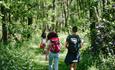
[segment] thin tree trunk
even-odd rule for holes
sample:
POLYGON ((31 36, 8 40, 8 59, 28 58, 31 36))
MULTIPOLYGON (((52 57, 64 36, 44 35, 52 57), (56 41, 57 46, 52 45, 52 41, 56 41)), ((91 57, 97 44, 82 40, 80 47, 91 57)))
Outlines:
POLYGON ((103 9, 103 13, 105 10, 105 0, 102 0, 103 9))
POLYGON ((33 18, 32 17, 28 17, 28 25, 31 25, 33 21, 33 18))
POLYGON ((68 19, 68 12, 69 14, 68 8, 69 4, 68 6, 68 0, 66 1, 64 1, 65 6, 64 4, 63 9, 63 11, 65 19, 65 27, 67 27, 68 19))
MULTIPOLYGON (((53 13, 55 13, 55 0, 53 0, 52 3, 53 7, 52 8, 53 13)), ((52 22, 56 21, 55 20, 55 14, 53 14, 52 17, 52 22)))
MULTIPOLYGON (((28 26, 29 24, 28 29, 30 28, 30 24, 31 26, 33 22, 33 18, 32 17, 28 17, 28 26)), ((30 38, 31 36, 31 35, 28 31, 27 38, 30 38)))
POLYGON ((1 13, 3 14, 2 19, 2 38, 3 44, 7 44, 8 40, 8 36, 7 23, 7 12, 4 6, 2 4, 1 9, 1 13))
POLYGON ((89 8, 90 16, 90 23, 91 21, 90 27, 90 31, 91 43, 92 50, 95 54, 97 51, 97 47, 95 42, 96 38, 96 28, 95 30, 96 26, 95 28, 96 24, 96 19, 97 21, 96 16, 95 7, 93 7, 91 6, 92 4, 90 2, 90 9, 89 8))
MULTIPOLYGON (((30 16, 27 17, 28 21, 27 19, 28 26, 28 30, 29 30, 33 22, 33 18, 31 14, 30 16)), ((31 37, 31 33, 29 31, 27 34, 27 39, 31 37)), ((28 11, 31 7, 32 9, 32 6, 28 4, 28 11), (29 7, 30 7, 30 8, 29 9, 29 7)))

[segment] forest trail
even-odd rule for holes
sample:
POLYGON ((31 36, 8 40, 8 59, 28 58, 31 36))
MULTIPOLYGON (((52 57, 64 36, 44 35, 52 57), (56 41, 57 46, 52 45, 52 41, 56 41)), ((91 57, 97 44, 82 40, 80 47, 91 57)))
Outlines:
MULTIPOLYGON (((37 44, 39 45, 32 43, 28 46, 31 46, 30 52, 31 50, 34 55, 33 60, 36 64, 40 65, 41 69, 40 67, 40 70, 44 70, 44 69, 47 70, 48 68, 48 59, 46 62, 45 57, 45 53, 44 55, 43 51, 39 46, 40 43, 37 44), (43 68, 43 67, 44 67, 45 68, 43 68)), ((65 44, 61 42, 66 39, 67 35, 60 34, 62 35, 59 36, 60 40, 60 41, 62 44, 61 43, 62 47, 61 45, 62 50, 61 51, 63 52, 60 52, 59 59, 59 69, 63 69, 63 65, 66 69, 67 67, 65 65, 64 61, 66 54, 67 50, 68 49, 64 48, 63 44, 65 44)))

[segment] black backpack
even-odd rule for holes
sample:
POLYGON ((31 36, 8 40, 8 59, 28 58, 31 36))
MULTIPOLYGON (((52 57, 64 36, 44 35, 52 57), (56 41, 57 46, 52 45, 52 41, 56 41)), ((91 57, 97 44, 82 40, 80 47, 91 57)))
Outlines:
POLYGON ((81 41, 79 35, 69 35, 68 38, 68 44, 69 42, 68 48, 68 52, 71 53, 78 53, 80 46, 81 41))

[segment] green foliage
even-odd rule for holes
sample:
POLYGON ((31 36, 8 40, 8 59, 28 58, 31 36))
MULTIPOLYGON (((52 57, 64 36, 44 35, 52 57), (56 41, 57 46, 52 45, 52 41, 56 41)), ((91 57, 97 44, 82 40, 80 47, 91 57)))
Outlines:
MULTIPOLYGON (((24 42, 24 43, 20 45, 24 47, 16 48, 15 47, 15 46, 10 44, 7 46, 3 46, 1 43, 0 51, 1 49, 0 53, 1 57, 0 55, 0 64, 1 70, 12 70, 10 69, 15 70, 17 69, 22 70, 48 70, 48 63, 49 62, 45 61, 45 54, 44 56, 42 52, 43 50, 38 48, 38 42, 39 44, 40 42, 40 35, 35 35, 35 33, 32 39, 33 40, 27 41, 29 42, 24 42), (35 44, 37 47, 34 47, 35 44)), ((84 40, 84 46, 82 50, 81 48, 81 59, 77 66, 77 69, 80 70, 114 70, 115 66, 115 62, 114 58, 115 58, 114 56, 110 56, 106 57, 102 54, 93 54, 89 48, 87 46, 91 45, 89 44, 89 40, 86 38, 84 38, 85 42, 84 40)), ((61 41, 62 46, 60 55, 59 66, 59 70, 65 70, 69 69, 69 66, 65 66, 67 65, 64 63, 65 56, 67 51, 65 50, 64 45, 65 40, 67 36, 68 35, 63 34, 59 34, 59 37, 61 41)), ((85 35, 88 33, 83 33, 85 34, 80 34, 80 36, 85 37, 85 35)))
POLYGON ((115 62, 114 58, 115 58, 114 56, 109 56, 105 58, 106 57, 102 54, 94 54, 89 50, 87 49, 81 53, 81 60, 77 66, 78 66, 78 70, 114 70, 115 66, 115 62))
MULTIPOLYGON (((60 68, 59 70, 67 70, 68 68, 69 67, 64 64, 65 49, 64 44, 66 38, 65 34, 69 34, 71 31, 72 26, 78 26, 79 30, 82 34, 79 35, 85 40, 85 45, 88 46, 90 45, 89 40, 89 39, 93 39, 93 41, 97 41, 95 40, 99 31, 96 32, 95 24, 94 26, 94 30, 93 28, 90 34, 90 24, 92 24, 92 22, 94 22, 98 25, 105 24, 104 25, 104 30, 105 34, 103 34, 99 33, 104 36, 104 40, 102 44, 98 44, 99 49, 104 47, 106 48, 109 43, 109 42, 114 40, 113 38, 115 34, 114 32, 115 28, 115 15, 114 13, 115 9, 111 6, 115 3, 111 1, 107 0, 107 4, 103 2, 104 0, 77 0, 4 0, 0 1, 0 7, 4 5, 5 12, 0 12, 0 36, 3 36, 2 35, 2 25, 2 19, 5 13, 6 16, 7 14, 7 18, 5 19, 5 23, 8 28, 9 29, 6 29, 8 33, 8 40, 9 44, 7 46, 0 44, 0 51, 0 70, 43 70, 48 68, 48 62, 40 63, 39 64, 40 60, 45 56, 41 57, 42 53, 43 50, 38 48, 41 39, 40 37, 42 30, 46 28, 46 32, 49 29, 53 29, 58 32, 62 32, 62 34, 59 34, 62 46, 61 51, 61 55, 64 56, 59 59, 61 59, 59 64, 60 68), (31 18, 32 21, 30 22, 28 18, 31 18), (104 21, 103 24, 102 23, 101 21, 104 21), (90 36, 92 33, 91 37, 90 36)), ((97 53, 99 54, 93 55, 92 53, 89 49, 85 48, 85 49, 81 51, 81 61, 78 65, 78 70, 114 70, 115 68, 115 63, 114 56, 107 56, 107 58, 102 54, 97 53)), ((110 44, 109 47, 111 47, 110 44)))
MULTIPOLYGON (((32 67, 31 63, 32 64, 30 57, 29 55, 28 57, 28 54, 21 50, 14 49, 12 48, 13 49, 6 48, 2 48, 3 46, 0 48, 2 51, 0 54, 1 56, 0 57, 0 61, 1 63, 0 64, 1 68, 0 69, 3 70, 9 70, 13 69, 14 70, 19 69, 20 70, 25 69, 29 69, 30 70, 32 67)), ((8 47, 8 46, 7 45, 7 47, 8 47)))
POLYGON ((13 48, 13 47, 9 45, 10 46, 1 46, 0 49, 1 50, 0 53, 1 57, 0 55, 0 70, 18 70, 16 69, 21 70, 37 70, 35 69, 40 70, 42 67, 42 69, 45 67, 42 66, 41 68, 38 62, 37 64, 33 61, 33 57, 34 59, 36 54, 37 55, 43 50, 35 49, 34 49, 27 47, 27 44, 26 47, 20 48, 13 48))

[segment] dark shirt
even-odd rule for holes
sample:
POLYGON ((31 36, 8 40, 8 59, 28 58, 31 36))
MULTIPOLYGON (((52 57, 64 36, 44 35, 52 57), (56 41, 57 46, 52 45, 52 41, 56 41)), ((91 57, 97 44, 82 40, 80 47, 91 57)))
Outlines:
POLYGON ((71 53, 78 52, 80 47, 81 40, 79 36, 80 35, 69 35, 66 40, 67 43, 68 41, 68 53, 71 53))

